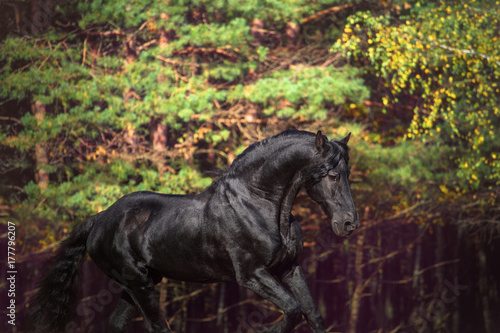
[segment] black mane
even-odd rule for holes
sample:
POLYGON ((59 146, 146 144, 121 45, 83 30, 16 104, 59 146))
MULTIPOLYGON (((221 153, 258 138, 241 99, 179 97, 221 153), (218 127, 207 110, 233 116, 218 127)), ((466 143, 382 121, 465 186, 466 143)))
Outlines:
MULTIPOLYGON (((240 165, 250 165, 251 161, 266 155, 270 158, 274 158, 269 153, 274 148, 292 141, 298 144, 305 144, 310 146, 310 149, 314 149, 315 141, 315 134, 310 132, 290 129, 268 138, 262 140, 251 145, 240 154, 233 162, 229 168, 224 174, 234 174, 240 165)), ((328 149, 324 152, 325 158, 322 162, 314 165, 307 170, 306 182, 305 184, 306 188, 314 185, 327 175, 328 171, 336 167, 343 158, 347 167, 349 160, 349 147, 341 141, 336 140, 328 141, 325 135, 325 142, 328 142, 328 149)))
POLYGON ((276 144, 281 143, 285 140, 295 139, 299 138, 308 137, 312 138, 311 142, 315 142, 314 141, 315 134, 310 132, 297 130, 293 129, 289 129, 271 137, 262 140, 258 142, 254 143, 245 149, 233 162, 229 168, 229 170, 234 170, 241 162, 243 160, 253 155, 257 150, 271 146, 276 144))

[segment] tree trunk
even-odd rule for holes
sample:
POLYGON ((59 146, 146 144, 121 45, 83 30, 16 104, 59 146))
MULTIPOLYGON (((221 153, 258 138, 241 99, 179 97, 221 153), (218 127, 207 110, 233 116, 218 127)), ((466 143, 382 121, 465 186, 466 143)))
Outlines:
MULTIPOLYGON (((152 144, 153 151, 157 152, 161 152, 166 149, 167 143, 167 125, 162 124, 162 118, 152 118, 150 121, 150 140, 152 144)), ((173 32, 169 31, 168 32, 162 27, 159 32, 158 43, 159 48, 165 48, 168 44, 172 36, 173 32)), ((160 18, 167 21, 169 17, 168 14, 162 13, 160 18)), ((162 84, 163 78, 158 74, 157 80, 158 84, 162 84)), ((161 169, 161 166, 158 167, 161 169)))
POLYGON ((264 28, 264 21, 261 19, 255 18, 252 23, 250 31, 250 34, 253 36, 254 42, 256 46, 260 46, 264 44, 263 41, 263 34, 262 32, 264 28))
MULTIPOLYGON (((363 250, 365 239, 365 230, 359 234, 356 245, 355 265, 354 269, 355 277, 355 287, 351 301, 351 309, 347 333, 355 333, 358 321, 360 304, 362 297, 363 290, 365 289, 366 285, 363 281, 363 250)), ((364 221, 368 220, 370 213, 370 209, 367 205, 364 210, 363 217, 364 221)))
POLYGON ((160 312, 162 316, 166 318, 167 316, 166 310, 167 294, 167 282, 168 282, 167 278, 163 277, 160 284, 159 300, 160 308, 160 312))
POLYGON ((157 152, 161 152, 161 151, 165 150, 167 143, 167 126, 161 123, 161 119, 153 119, 150 123, 150 139, 152 143, 153 150, 157 152))
POLYGON ((293 22, 288 22, 286 25, 287 46, 290 50, 296 47, 298 43, 300 31, 300 26, 293 22))
POLYGON ((488 280, 487 257, 482 244, 478 244, 479 278, 479 283, 480 297, 482 305, 482 311, 485 330, 485 333, 489 333, 493 332, 492 328, 491 317, 492 319, 489 301, 489 296, 490 290, 488 287, 490 284, 488 280))
POLYGON ((31 17, 30 21, 31 25, 30 30, 31 28, 31 34, 34 35, 38 34, 46 30, 50 24, 51 19, 54 15, 54 10, 51 5, 51 0, 31 0, 31 17))
MULTIPOLYGON (((35 177, 38 184, 41 189, 46 189, 48 186, 49 177, 48 173, 43 168, 48 165, 48 161, 47 148, 44 142, 38 142, 35 146, 35 150, 36 172, 35 177)), ((32 107, 34 115, 37 120, 38 124, 40 124, 44 121, 46 110, 45 106, 39 101, 34 101, 36 102, 32 102, 32 107)))
POLYGON ((350 316, 349 320, 348 333, 355 333, 359 314, 360 300, 361 302, 363 287, 363 274, 362 270, 363 256, 363 248, 365 236, 365 232, 362 232, 358 237, 356 246, 355 267, 354 266, 355 274, 355 287, 351 302, 351 309, 350 316))
MULTIPOLYGON (((135 41, 132 37, 128 36, 124 42, 125 54, 125 65, 129 65, 133 63, 137 57, 137 54, 135 48, 135 41)), ((129 145, 131 151, 135 151, 136 147, 136 136, 135 127, 131 123, 127 123, 125 128, 124 137, 125 143, 129 145)), ((125 87, 123 94, 123 100, 125 108, 127 108, 129 101, 135 97, 134 91, 129 87, 125 87)))
POLYGON ((31 33, 34 35, 39 33, 39 25, 37 25, 37 18, 39 14, 39 1, 37 0, 33 0, 31 4, 31 33))

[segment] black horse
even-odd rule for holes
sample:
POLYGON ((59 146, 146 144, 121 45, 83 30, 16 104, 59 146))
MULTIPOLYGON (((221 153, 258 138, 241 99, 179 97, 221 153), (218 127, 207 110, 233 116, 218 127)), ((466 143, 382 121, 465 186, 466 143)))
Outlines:
POLYGON ((309 196, 318 203, 326 214, 333 230, 338 236, 349 236, 359 225, 359 218, 350 192, 347 143, 351 134, 339 141, 329 141, 319 130, 317 134, 302 131, 290 130, 254 144, 244 151, 221 177, 199 195, 168 195, 149 192, 137 192, 124 196, 107 209, 81 223, 62 244, 55 256, 53 266, 41 283, 39 292, 35 297, 32 314, 32 324, 38 332, 61 332, 67 328, 76 301, 74 295, 79 267, 87 252, 102 271, 123 286, 124 290, 117 306, 110 318, 111 332, 124 332, 135 305, 140 309, 148 332, 171 332, 159 309, 159 299, 154 287, 163 276, 172 279, 197 282, 214 282, 236 280, 239 285, 249 288, 281 309, 284 315, 281 321, 259 329, 266 332, 291 332, 304 315, 314 333, 325 332, 325 327, 297 260, 301 252, 303 243, 301 226, 291 214, 292 204, 300 189, 305 187, 309 196))

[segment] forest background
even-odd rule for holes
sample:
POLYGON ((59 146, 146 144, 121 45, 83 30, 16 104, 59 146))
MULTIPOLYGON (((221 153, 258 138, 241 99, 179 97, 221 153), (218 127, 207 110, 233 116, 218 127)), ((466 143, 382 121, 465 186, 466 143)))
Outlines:
MULTIPOLYGON (((1 0, 0 5, 0 173, 1 259, 1 331, 22 332, 29 300, 52 252, 77 223, 109 206, 121 196, 132 191, 151 190, 166 193, 197 193, 212 182, 211 171, 226 168, 249 144, 289 128, 313 131, 320 129, 330 138, 340 138, 351 132, 351 189, 362 225, 349 239, 334 237, 318 207, 301 192, 293 211, 305 230, 305 249, 300 261, 330 332, 498 332, 500 328, 500 241, 500 140, 499 135, 500 1, 456 1, 218 0, 210 1, 106 0, 1 0), (16 326, 7 324, 7 260, 8 221, 15 223, 16 326)), ((255 325, 277 319, 282 314, 272 305, 232 283, 201 285, 165 280, 159 285, 161 308, 176 332, 248 332, 255 325)), ((83 296, 78 310, 81 332, 106 332, 107 317, 118 298, 106 278, 88 259, 83 268, 83 296)), ((129 331, 141 332, 141 319, 138 313, 129 331)), ((295 330, 309 332, 305 320, 295 330)))

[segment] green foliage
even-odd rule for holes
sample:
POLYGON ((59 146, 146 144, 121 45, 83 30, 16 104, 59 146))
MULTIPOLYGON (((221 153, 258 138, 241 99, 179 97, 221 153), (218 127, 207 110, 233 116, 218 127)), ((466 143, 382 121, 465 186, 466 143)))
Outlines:
POLYGON ((291 70, 275 72, 270 77, 261 79, 254 84, 246 87, 244 96, 250 101, 261 105, 267 115, 275 115, 279 117, 287 117, 325 120, 328 114, 328 107, 334 105, 340 105, 356 103, 360 104, 369 97, 369 91, 363 84, 362 80, 357 76, 358 72, 356 69, 347 67, 340 71, 332 67, 327 68, 307 67, 299 67, 291 70))
POLYGON ((410 197, 421 199, 432 199, 437 189, 435 183, 448 188, 456 185, 456 180, 448 172, 453 163, 448 157, 452 148, 444 146, 434 146, 416 142, 405 141, 393 146, 385 147, 377 143, 361 140, 354 147, 354 164, 357 170, 366 174, 366 182, 361 186, 366 186, 372 191, 386 190, 387 199, 396 192, 403 191, 410 197))
POLYGON ((500 149, 497 130, 500 124, 499 104, 500 52, 498 47, 499 35, 492 27, 498 25, 499 10, 489 1, 473 1, 469 3, 457 3, 449 1, 426 7, 416 7, 410 17, 398 24, 393 24, 387 16, 375 16, 365 12, 356 14, 350 17, 341 37, 332 49, 342 51, 344 55, 364 67, 367 74, 375 75, 381 79, 388 92, 382 99, 384 105, 397 102, 402 93, 417 95, 420 99, 406 137, 419 138, 424 141, 453 146, 452 153, 458 166, 456 174, 460 187, 475 189, 481 186, 500 185, 500 165, 497 154, 500 149))

